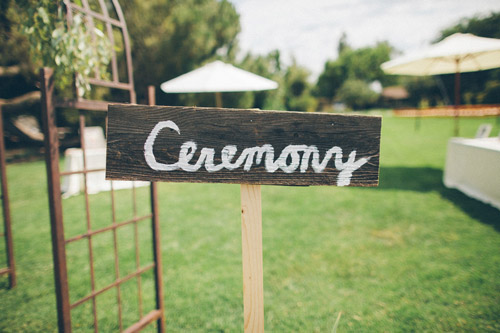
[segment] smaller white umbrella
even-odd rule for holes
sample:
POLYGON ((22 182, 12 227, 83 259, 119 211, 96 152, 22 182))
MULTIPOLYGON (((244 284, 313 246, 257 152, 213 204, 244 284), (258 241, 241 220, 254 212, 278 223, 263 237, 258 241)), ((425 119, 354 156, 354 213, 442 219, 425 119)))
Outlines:
POLYGON ((221 106, 220 93, 225 92, 257 91, 277 89, 279 85, 274 81, 268 79, 225 63, 221 61, 214 61, 204 66, 161 84, 162 91, 169 93, 194 93, 213 92, 217 94, 217 106, 221 106))

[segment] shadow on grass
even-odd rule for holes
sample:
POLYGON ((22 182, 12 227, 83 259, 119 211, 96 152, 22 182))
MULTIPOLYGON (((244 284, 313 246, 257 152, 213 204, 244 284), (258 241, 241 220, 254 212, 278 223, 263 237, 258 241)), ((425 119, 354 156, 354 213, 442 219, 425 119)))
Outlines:
POLYGON ((485 224, 493 226, 495 230, 500 231, 500 210, 469 197, 457 190, 446 188, 443 184, 443 172, 441 169, 426 167, 381 167, 380 172, 380 184, 378 188, 382 190, 398 189, 403 190, 423 192, 429 192, 433 191, 437 192, 444 198, 450 201, 471 217, 485 224))
POLYGON ((11 289, 9 287, 8 277, 7 276, 4 276, 0 277, 0 290, 7 290, 11 289))

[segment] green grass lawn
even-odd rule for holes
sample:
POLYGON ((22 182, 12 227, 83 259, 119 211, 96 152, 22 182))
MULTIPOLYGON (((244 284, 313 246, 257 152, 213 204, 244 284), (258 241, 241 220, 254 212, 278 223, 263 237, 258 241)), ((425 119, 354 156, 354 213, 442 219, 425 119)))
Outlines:
MULTIPOLYGON (((337 332, 500 332, 500 211, 443 186, 442 179, 447 143, 453 132, 453 121, 449 119, 422 119, 420 130, 414 131, 415 120, 384 116, 382 127, 380 186, 375 188, 299 187, 266 186, 262 187, 265 314, 265 330, 272 332, 331 332, 338 314, 342 312, 337 332)), ((210 331, 239 332, 243 326, 240 209, 239 185, 187 184, 164 184, 159 187, 166 314, 168 330, 173 332, 210 331)), ((8 169, 18 285, 14 290, 7 290, 7 278, 0 278, 0 332, 44 332, 57 330, 49 219, 44 162, 11 164, 8 169)), ((89 285, 86 243, 74 242, 68 249, 72 301, 88 293, 89 285)), ((103 286, 113 279, 112 236, 104 236, 95 240, 97 285, 103 286)), ((114 294, 98 297, 99 325, 104 332, 117 329, 114 294)), ((122 288, 125 327, 137 319, 136 281, 132 280, 122 288)), ((109 194, 103 193, 90 197, 96 221, 109 221, 109 194)), ((472 137, 480 124, 488 122, 494 125, 493 134, 500 132, 499 122, 495 118, 461 119, 461 135, 472 137)), ((64 199, 65 214, 75 221, 83 217, 83 196, 64 199)), ((87 331, 92 326, 89 306, 81 306, 73 315, 75 331, 87 331)), ((139 232, 141 244, 141 263, 151 260, 148 227, 141 226, 139 232)), ((124 273, 135 268, 135 258, 125 245, 120 251, 120 271, 124 273)), ((144 311, 154 306, 151 279, 147 276, 141 281, 145 288, 144 311)), ((131 209, 125 192, 119 194, 120 212, 125 218, 131 209)), ((125 229, 116 235, 125 244, 133 244, 132 230, 125 229)), ((140 210, 148 210, 146 190, 139 190, 140 210)), ((76 225, 66 230, 67 237, 80 231, 76 225)))

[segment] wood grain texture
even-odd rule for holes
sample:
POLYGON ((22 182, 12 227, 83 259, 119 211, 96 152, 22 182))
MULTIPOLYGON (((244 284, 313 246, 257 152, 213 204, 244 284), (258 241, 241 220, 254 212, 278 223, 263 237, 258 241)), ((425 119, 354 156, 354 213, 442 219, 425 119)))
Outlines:
MULTIPOLYGON (((144 157, 145 143, 152 131, 159 122, 172 121, 178 127, 179 133, 169 128, 162 129, 154 139, 153 153, 158 163, 169 165, 179 162, 179 154, 184 143, 191 141, 196 143, 197 149, 189 163, 196 164, 203 148, 212 148, 214 152, 214 166, 222 163, 221 153, 226 145, 232 145, 238 148, 233 160, 237 160, 244 149, 269 145, 273 147, 275 161, 283 150, 291 145, 312 146, 317 147, 320 162, 331 147, 339 147, 342 151, 342 162, 347 163, 349 155, 355 150, 355 161, 365 158, 370 160, 352 172, 348 186, 378 186, 381 118, 377 117, 313 113, 270 111, 230 109, 131 105, 110 105, 108 111, 108 133, 106 179, 131 180, 254 184, 297 185, 337 185, 340 178, 340 172, 335 163, 335 154, 331 159, 322 172, 315 172, 309 163, 306 172, 296 171, 289 173, 280 168, 272 173, 267 171, 264 157, 259 165, 255 159, 249 170, 244 170, 243 166, 233 170, 223 169, 210 172, 203 166, 195 172, 190 172, 180 169, 169 171, 153 170, 144 157)), ((288 156, 285 164, 291 165, 293 156, 288 156)))
POLYGON ((264 332, 264 300, 263 277, 262 226, 261 190, 260 185, 247 185, 243 184, 241 187, 241 200, 242 252, 243 278, 244 314, 244 332, 264 332))

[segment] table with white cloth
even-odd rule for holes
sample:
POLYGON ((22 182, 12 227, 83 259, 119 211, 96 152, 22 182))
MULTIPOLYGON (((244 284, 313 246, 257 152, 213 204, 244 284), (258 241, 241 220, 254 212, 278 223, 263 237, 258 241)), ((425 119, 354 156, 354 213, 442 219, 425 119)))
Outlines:
MULTIPOLYGON (((95 148, 93 149, 86 149, 86 166, 87 170, 100 170, 102 171, 91 172, 87 173, 87 190, 89 194, 94 194, 103 191, 111 191, 111 181, 105 180, 106 152, 106 148, 95 148)), ((62 183, 62 193, 65 198, 78 194, 83 191, 84 185, 84 175, 81 173, 63 176, 62 183)), ((70 148, 65 151, 65 171, 70 172, 83 171, 83 153, 82 149, 76 148, 70 148)), ((138 181, 113 181, 113 188, 114 190, 145 186, 150 182, 138 181)))
POLYGON ((490 138, 480 138, 476 139, 460 138, 453 138, 449 140, 447 150, 446 162, 443 181, 446 187, 459 190, 468 196, 493 206, 500 209, 500 140, 497 136, 490 138))

